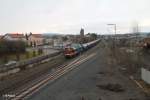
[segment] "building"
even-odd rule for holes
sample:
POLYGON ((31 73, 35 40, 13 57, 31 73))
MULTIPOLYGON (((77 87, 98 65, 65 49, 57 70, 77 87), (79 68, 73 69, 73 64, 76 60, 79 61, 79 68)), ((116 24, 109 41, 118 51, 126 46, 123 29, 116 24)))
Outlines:
POLYGON ((0 35, 0 39, 1 38, 4 36, 0 35))
POLYGON ((63 43, 62 39, 60 38, 56 39, 54 39, 53 42, 53 46, 56 47, 62 47, 63 43))
POLYGON ((9 33, 5 34, 3 37, 2 35, 2 39, 13 41, 17 41, 21 40, 22 41, 26 41, 26 39, 24 35, 25 34, 13 33, 9 33))
POLYGON ((43 38, 42 34, 34 34, 30 33, 27 37, 27 41, 29 46, 39 46, 44 44, 44 36, 43 38))
POLYGON ((82 27, 80 31, 80 36, 83 37, 84 37, 84 29, 82 27))
POLYGON ((1 34, 0 37, 0 41, 1 41, 3 36, 1 34))
POLYGON ((45 38, 44 40, 44 44, 51 45, 53 45, 53 41, 54 42, 52 38, 45 38))

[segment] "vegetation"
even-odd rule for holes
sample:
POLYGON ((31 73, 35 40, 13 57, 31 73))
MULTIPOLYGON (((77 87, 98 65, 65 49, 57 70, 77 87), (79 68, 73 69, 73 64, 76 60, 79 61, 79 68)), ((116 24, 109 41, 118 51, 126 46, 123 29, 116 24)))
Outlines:
POLYGON ((43 53, 43 49, 38 49, 38 55, 42 54, 43 53))
POLYGON ((90 34, 91 40, 93 40, 97 39, 97 34, 95 33, 88 33, 89 36, 90 34))
POLYGON ((67 41, 68 40, 67 36, 63 36, 62 39, 63 41, 67 41))
POLYGON ((34 51, 30 50, 32 51, 26 51, 26 46, 27 46, 25 42, 21 41, 11 41, 1 40, 0 43, 0 57, 1 55, 0 60, 0 64, 2 64, 6 63, 11 60, 13 60, 18 61, 27 59, 43 54, 43 50, 42 49, 36 50, 38 51, 32 50, 34 51))
MULTIPOLYGON (((134 76, 141 75, 139 74, 141 69, 140 68, 144 65, 143 58, 145 58, 145 56, 143 56, 142 52, 140 47, 137 47, 133 45, 129 45, 131 44, 131 42, 127 42, 130 40, 126 40, 122 39, 121 41, 114 41, 110 39, 109 39, 107 43, 107 46, 109 54, 111 59, 113 59, 113 61, 111 61, 111 65, 117 66, 116 65, 116 64, 119 65, 120 69, 121 70, 122 70, 128 74, 134 76)), ((134 44, 136 43, 133 40, 134 44)))
POLYGON ((22 41, 10 41, 2 40, 0 43, 0 55, 12 54, 16 53, 17 54, 26 52, 25 51, 25 46, 26 46, 24 42, 22 41))
POLYGON ((25 49, 26 45, 23 41, 11 41, 1 40, 0 43, 0 53, 2 60, 1 62, 5 62, 4 63, 8 62, 8 57, 9 59, 8 55, 10 55, 15 54, 16 58, 16 60, 20 60, 20 55, 21 53, 25 53, 25 49))

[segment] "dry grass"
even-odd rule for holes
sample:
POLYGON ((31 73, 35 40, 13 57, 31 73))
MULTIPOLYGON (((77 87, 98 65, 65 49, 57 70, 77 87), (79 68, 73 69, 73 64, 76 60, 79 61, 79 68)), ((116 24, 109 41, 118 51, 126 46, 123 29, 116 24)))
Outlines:
POLYGON ((140 69, 144 64, 142 58, 143 58, 142 56, 144 55, 141 55, 141 48, 135 47, 131 47, 127 46, 129 47, 121 46, 122 45, 118 43, 115 43, 120 45, 120 46, 116 45, 115 46, 111 40, 109 43, 108 41, 107 47, 107 51, 109 56, 108 60, 108 64, 113 66, 116 65, 120 67, 122 70, 122 68, 125 69, 128 74, 133 75, 138 73, 139 74, 140 69))

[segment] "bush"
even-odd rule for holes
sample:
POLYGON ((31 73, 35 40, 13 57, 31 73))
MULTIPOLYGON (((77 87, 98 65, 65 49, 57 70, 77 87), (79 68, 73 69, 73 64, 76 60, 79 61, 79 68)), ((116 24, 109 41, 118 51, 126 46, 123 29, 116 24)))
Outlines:
POLYGON ((22 41, 12 41, 2 40, 0 43, 0 55, 11 54, 18 53, 16 54, 23 53, 25 52, 25 47, 26 47, 24 42, 22 41))
POLYGON ((33 57, 37 56, 36 55, 36 51, 34 49, 33 53, 33 57))
POLYGON ((42 54, 43 53, 43 49, 38 49, 38 55, 42 54))

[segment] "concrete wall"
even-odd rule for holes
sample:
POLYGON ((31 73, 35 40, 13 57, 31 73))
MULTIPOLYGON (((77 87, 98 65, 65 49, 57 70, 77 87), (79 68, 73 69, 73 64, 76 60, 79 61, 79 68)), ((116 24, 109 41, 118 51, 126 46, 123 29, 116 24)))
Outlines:
POLYGON ((26 60, 18 62, 14 65, 12 66, 7 66, 7 67, 4 65, 0 66, 0 77, 1 75, 1 74, 6 73, 11 70, 13 70, 17 68, 21 69, 19 68, 22 66, 26 66, 26 67, 30 65, 34 65, 35 64, 43 62, 42 61, 52 57, 54 57, 60 54, 62 52, 60 51, 56 51, 58 52, 54 52, 49 54, 43 55, 36 57, 26 60))
POLYGON ((141 69, 141 73, 142 81, 143 79, 146 83, 150 84, 150 71, 146 70, 148 69, 142 68, 141 69))

